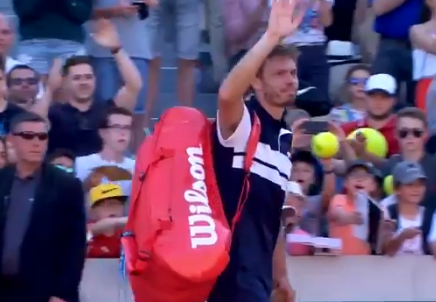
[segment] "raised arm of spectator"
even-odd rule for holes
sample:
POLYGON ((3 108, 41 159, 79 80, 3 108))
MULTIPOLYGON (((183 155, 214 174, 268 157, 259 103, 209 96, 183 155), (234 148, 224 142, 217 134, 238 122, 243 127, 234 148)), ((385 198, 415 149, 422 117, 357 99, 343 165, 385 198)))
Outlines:
POLYGON ((423 50, 434 55, 436 55, 436 30, 432 33, 427 30, 425 25, 423 24, 419 24, 421 25, 415 25, 410 28, 409 33, 410 39, 415 48, 418 48, 423 50))
POLYGON ((93 7, 93 0, 73 0, 75 1, 67 0, 56 0, 58 6, 66 17, 70 19, 73 23, 82 24, 90 20, 92 15, 93 7))
POLYGON ((224 24, 225 35, 227 40, 230 44, 240 44, 245 42, 256 34, 261 25, 263 15, 267 8, 268 0, 259 0, 260 3, 253 8, 252 0, 239 0, 241 1, 226 0, 223 4, 223 17, 225 21, 224 24))
POLYGON ((320 1, 319 12, 319 20, 323 27, 327 27, 331 25, 333 22, 333 16, 332 7, 334 3, 334 0, 322 0, 320 1))
POLYGON ((52 103, 54 93, 61 87, 62 81, 62 63, 61 59, 57 58, 53 61, 53 65, 49 73, 47 80, 47 84, 45 88, 44 92, 39 100, 32 106, 30 110, 46 118, 48 117, 48 112, 50 107, 52 103))
POLYGON ((13 0, 12 2, 14 11, 17 16, 21 19, 27 20, 36 19, 46 12, 48 6, 51 5, 51 1, 47 0, 13 0))
POLYGON ((84 194, 80 181, 69 176, 64 180, 63 193, 64 193, 61 207, 64 211, 60 214, 63 215, 62 224, 59 228, 59 232, 63 235, 61 242, 56 243, 58 250, 59 259, 57 259, 58 270, 56 282, 53 287, 53 296, 61 299, 65 301, 76 301, 85 261, 87 241, 86 216, 84 194))
POLYGON ((220 87, 218 97, 218 123, 221 140, 228 140, 236 130, 243 118, 245 109, 243 97, 255 77, 261 66, 275 46, 285 37, 294 33, 301 22, 304 13, 302 12, 295 16, 294 11, 296 1, 283 0, 273 1, 267 31, 238 64, 233 68, 220 87))
POLYGON ((376 15, 379 16, 386 14, 397 8, 407 0, 370 0, 372 3, 373 8, 376 15))
POLYGON ((100 19, 95 22, 96 30, 93 34, 93 37, 96 42, 102 46, 108 48, 113 54, 124 84, 116 94, 113 99, 113 100, 116 105, 133 111, 140 90, 142 86, 142 82, 140 74, 134 63, 126 52, 122 49, 118 34, 114 25, 108 20, 104 19, 100 19))
POLYGON ((328 211, 330 202, 335 194, 336 186, 336 178, 334 168, 334 163, 332 159, 321 159, 321 164, 322 162, 324 176, 323 177, 323 184, 321 192, 321 201, 323 213, 325 213, 328 211))

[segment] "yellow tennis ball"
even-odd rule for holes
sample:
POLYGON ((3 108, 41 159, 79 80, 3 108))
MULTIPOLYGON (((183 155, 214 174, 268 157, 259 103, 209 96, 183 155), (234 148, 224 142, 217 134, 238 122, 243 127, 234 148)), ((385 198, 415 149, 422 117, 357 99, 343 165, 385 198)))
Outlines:
POLYGON ((317 157, 326 159, 331 158, 335 156, 339 150, 339 142, 337 138, 333 133, 329 132, 322 132, 312 137, 311 145, 312 151, 317 157))
POLYGON ((358 133, 362 133, 366 140, 366 151, 375 155, 382 158, 386 157, 388 150, 388 145, 386 139, 383 134, 376 130, 371 128, 361 128, 357 129, 348 135, 347 139, 355 139, 358 133))
POLYGON ((394 176, 390 175, 386 177, 385 176, 383 183, 383 188, 387 196, 388 195, 392 195, 394 192, 393 181, 393 177, 394 176))

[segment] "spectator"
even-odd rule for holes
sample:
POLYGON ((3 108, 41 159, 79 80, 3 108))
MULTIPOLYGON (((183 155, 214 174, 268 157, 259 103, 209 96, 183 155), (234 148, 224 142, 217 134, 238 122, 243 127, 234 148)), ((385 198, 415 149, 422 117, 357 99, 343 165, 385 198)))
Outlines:
POLYGON ((6 140, 6 151, 7 155, 8 163, 12 163, 12 164, 17 162, 17 158, 16 151, 14 147, 10 141, 6 140))
POLYGON ((132 111, 135 105, 138 93, 142 86, 141 79, 138 71, 126 52, 121 48, 119 39, 115 27, 107 20, 97 20, 97 30, 92 37, 101 45, 111 50, 122 74, 125 85, 119 89, 112 99, 105 102, 94 101, 93 95, 95 91, 95 75, 87 57, 81 56, 75 56, 67 59, 63 69, 64 79, 64 86, 68 99, 66 104, 57 103, 52 105, 48 114, 51 124, 49 151, 57 149, 66 149, 71 151, 77 156, 89 155, 100 151, 102 146, 101 140, 98 132, 99 124, 108 109, 116 105, 132 111))
POLYGON ((223 14, 223 22, 230 67, 234 67, 237 63, 257 41, 266 29, 268 14, 268 0, 226 0, 224 1, 220 1, 223 14))
POLYGON ((119 258, 121 249, 120 237, 123 229, 127 221, 127 217, 124 217, 124 204, 126 203, 127 197, 123 192, 119 185, 109 183, 105 183, 92 188, 90 192, 90 212, 92 223, 88 224, 88 258, 119 258))
POLYGON ((323 167, 323 171, 322 180, 318 179, 320 173, 316 173, 316 169, 319 164, 317 159, 308 151, 298 151, 292 154, 292 163, 293 163, 290 181, 294 181, 301 186, 302 193, 306 198, 306 202, 302 208, 300 225, 301 229, 315 236, 321 235, 322 220, 323 214, 327 211, 330 201, 334 194, 336 182, 335 175, 333 169, 333 164, 331 159, 327 159, 321 160, 323 167), (323 185, 320 194, 314 195, 313 193, 315 186, 322 181, 323 185))
POLYGON ((75 159, 74 155, 69 151, 67 150, 58 149, 60 150, 55 150, 51 156, 49 158, 48 162, 65 171, 69 173, 75 173, 74 169, 75 159))
MULTIPOLYGON (((416 105, 420 108, 426 111, 426 100, 427 92, 433 78, 436 74, 436 49, 433 45, 436 40, 436 31, 435 22, 434 18, 424 23, 412 26, 410 30, 410 39, 414 48, 413 53, 413 80, 418 81, 416 89, 416 105)), ((424 2, 430 9, 433 16, 436 12, 436 4, 434 0, 428 0, 424 2)))
POLYGON ((91 18, 93 1, 91 0, 79 0, 72 2, 68 0, 62 0, 56 1, 56 5, 47 3, 41 0, 13 0, 13 7, 15 12, 19 19, 19 28, 20 40, 17 51, 19 60, 27 64, 44 77, 48 76, 49 69, 55 58, 60 58, 65 59, 71 56, 85 53, 84 46, 85 35, 82 25, 91 18))
POLYGON ((0 138, 0 169, 4 167, 8 162, 8 158, 7 147, 5 138, 1 137, 0 138))
POLYGON ((395 166, 393 173, 393 179, 397 203, 387 207, 386 213, 388 218, 395 220, 393 231, 395 232, 385 239, 384 247, 385 253, 392 256, 394 255, 413 254, 417 255, 428 254, 436 255, 436 217, 433 213, 433 210, 429 210, 419 205, 425 193, 426 188, 425 183, 426 177, 421 165, 415 162, 411 162, 403 161, 395 166))
MULTIPOLYGON (((146 126, 148 126, 151 111, 158 96, 158 81, 162 59, 161 59, 164 44, 165 30, 169 31, 175 29, 176 46, 178 62, 177 63, 177 97, 180 104, 186 106, 193 106, 195 87, 195 74, 194 72, 199 51, 200 41, 200 0, 178 0, 174 1, 166 0, 161 0, 158 5, 150 7, 150 15, 147 24, 147 33, 152 51, 149 68, 148 97, 146 109, 146 126), (170 20, 175 21, 167 23, 170 20)), ((154 0, 148 0, 146 2, 150 2, 154 0)))
POLYGON ((369 68, 365 65, 358 64, 351 67, 347 72, 344 83, 344 89, 346 93, 346 103, 331 110, 330 115, 330 119, 334 122, 340 124, 359 121, 364 119, 366 114, 367 100, 367 95, 365 91, 365 85, 370 75, 369 68))
POLYGON ((329 102, 329 66, 327 61, 326 48, 326 44, 327 38, 323 30, 332 24, 333 19, 332 14, 332 6, 335 0, 323 0, 317 1, 305 0, 300 5, 306 9, 305 15, 299 27, 299 30, 293 35, 286 38, 282 43, 289 44, 296 44, 300 52, 298 63, 299 64, 298 75, 300 81, 306 83, 310 86, 314 86, 322 97, 323 102, 329 102))
POLYGON ((423 1, 419 0, 392 1, 390 0, 371 0, 376 15, 375 24, 375 31, 380 34, 380 39, 375 59, 372 65, 372 74, 388 74, 395 78, 398 85, 402 82, 405 82, 407 87, 407 98, 406 103, 413 104, 414 98, 414 83, 412 79, 412 57, 411 44, 409 38, 409 29, 414 25, 420 23, 421 12, 423 8, 423 1))
POLYGON ((12 135, 10 139, 17 152, 18 164, 0 169, 1 184, 0 189, 1 209, 3 219, 1 234, 2 238, 0 248, 2 259, 0 266, 0 291, 4 302, 26 301, 79 302, 79 286, 85 261, 84 252, 86 245, 86 221, 83 190, 78 180, 53 166, 42 163, 47 149, 48 127, 46 120, 34 113, 24 112, 14 118, 11 124, 12 135))
MULTIPOLYGON (((76 161, 76 174, 79 179, 83 181, 86 179, 95 168, 103 166, 117 166, 128 171, 132 174, 134 173, 135 160, 132 159, 125 156, 131 138, 132 120, 132 116, 131 112, 123 108, 115 107, 108 110, 102 123, 99 127, 99 133, 103 142, 103 146, 100 152, 91 154, 86 156, 78 157, 76 161)), ((122 190, 130 190, 130 182, 122 190)))
MULTIPOLYGON (((139 16, 138 5, 133 5, 131 1, 123 0, 98 0, 94 2, 94 18, 105 18, 111 20, 117 29, 120 39, 120 44, 129 56, 139 72, 141 77, 142 83, 147 83, 148 79, 148 64, 147 60, 151 57, 150 42, 146 33, 147 20, 139 16)), ((96 43, 93 39, 89 39, 87 50, 92 57, 91 61, 96 77, 96 85, 95 98, 99 101, 106 101, 111 99, 124 84, 122 75, 117 67, 117 63, 108 49, 96 43)), ((144 133, 143 128, 146 97, 146 85, 143 85, 138 94, 135 109, 134 137, 135 139, 133 151, 143 139, 144 133)), ((92 20, 90 26, 91 30, 94 24, 92 20)))
POLYGON ((39 76, 35 70, 26 65, 15 65, 8 73, 6 77, 7 87, 8 85, 8 93, 9 101, 14 103, 24 109, 28 110, 34 105, 37 100, 39 79, 39 76))
POLYGON ((353 225, 360 225, 364 223, 363 215, 358 211, 359 205, 356 200, 359 192, 364 192, 369 195, 376 190, 376 185, 374 177, 376 172, 373 166, 363 161, 356 161, 349 164, 346 172, 344 184, 345 194, 337 194, 331 201, 328 215, 330 219, 329 230, 329 236, 333 238, 338 238, 342 240, 342 253, 345 255, 366 255, 370 254, 370 247, 368 242, 362 240, 354 235, 353 225))
POLYGON ((404 108, 398 112, 396 126, 396 136, 398 139, 400 150, 399 154, 393 156, 387 160, 381 161, 379 166, 382 171, 384 176, 390 175, 395 165, 404 160, 414 162, 420 163, 425 172, 427 184, 426 185, 427 188, 425 196, 422 202, 427 207, 436 208, 436 172, 434 168, 436 165, 436 160, 434 156, 430 155, 425 152, 425 144, 427 136, 427 131, 425 122, 426 118, 424 113, 422 110, 415 108, 404 108))
MULTIPOLYGON (((393 113, 393 109, 395 104, 395 95, 397 86, 394 78, 387 74, 377 74, 370 77, 367 82, 365 88, 367 96, 367 115, 363 120, 347 123, 343 125, 343 129, 346 135, 359 128, 369 127, 380 131, 386 139, 388 144, 388 156, 399 153, 398 142, 395 135, 396 117, 393 113)), ((375 164, 376 163, 381 161, 381 159, 366 152, 364 141, 360 142, 353 140, 351 146, 358 157, 369 161, 375 164)))

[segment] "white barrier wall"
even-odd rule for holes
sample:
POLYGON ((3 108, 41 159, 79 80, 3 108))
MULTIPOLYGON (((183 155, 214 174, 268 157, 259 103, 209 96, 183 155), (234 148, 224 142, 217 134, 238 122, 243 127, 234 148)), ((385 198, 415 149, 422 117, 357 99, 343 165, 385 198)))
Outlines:
MULTIPOLYGON (((353 301, 366 302, 373 301, 377 302, 398 301, 436 301, 436 260, 430 257, 422 256, 405 256, 393 258, 370 256, 345 256, 337 257, 296 257, 288 259, 288 268, 290 280, 297 291, 297 301, 310 302, 326 302, 353 301)), ((122 280, 118 271, 118 260, 103 260, 93 259, 87 261, 82 282, 81 302, 131 302, 131 294, 122 280)))

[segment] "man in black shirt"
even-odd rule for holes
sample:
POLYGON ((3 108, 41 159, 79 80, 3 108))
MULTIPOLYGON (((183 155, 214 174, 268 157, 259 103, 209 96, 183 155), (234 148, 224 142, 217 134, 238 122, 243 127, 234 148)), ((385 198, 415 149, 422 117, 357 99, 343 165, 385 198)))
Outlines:
MULTIPOLYGON (((101 151, 102 143, 98 131, 98 125, 104 117, 105 110, 113 106, 120 106, 132 111, 142 84, 139 72, 127 53, 121 48, 119 38, 115 28, 108 20, 97 20, 97 30, 93 35, 94 40, 99 44, 110 49, 119 68, 125 84, 111 100, 98 101, 94 100, 95 84, 95 76, 88 57, 82 56, 75 56, 67 60, 63 68, 63 72, 65 80, 65 88, 68 99, 66 104, 55 104, 50 108, 48 115, 51 125, 49 145, 49 152, 58 149, 66 149, 71 151, 77 156, 84 156, 101 151)), ((50 87, 48 93, 53 93, 50 87)))
POLYGON ((231 224, 237 210, 244 180, 246 175, 243 169, 247 145, 255 116, 260 120, 261 132, 250 170, 248 196, 239 220, 235 225, 230 255, 230 262, 226 269, 218 279, 214 289, 207 300, 211 302, 269 302, 274 281, 278 290, 282 292, 288 301, 293 301, 293 291, 287 279, 285 243, 284 235, 280 232, 280 216, 285 196, 285 185, 290 175, 292 165, 289 156, 291 149, 292 134, 286 127, 283 117, 286 106, 293 102, 298 88, 295 50, 287 48, 279 44, 282 38, 293 34, 300 22, 302 16, 294 14, 295 1, 280 0, 273 1, 268 30, 258 42, 233 69, 220 87, 214 152, 215 170, 226 216, 231 224), (243 96, 251 84, 256 95, 250 100, 244 103, 243 96))

